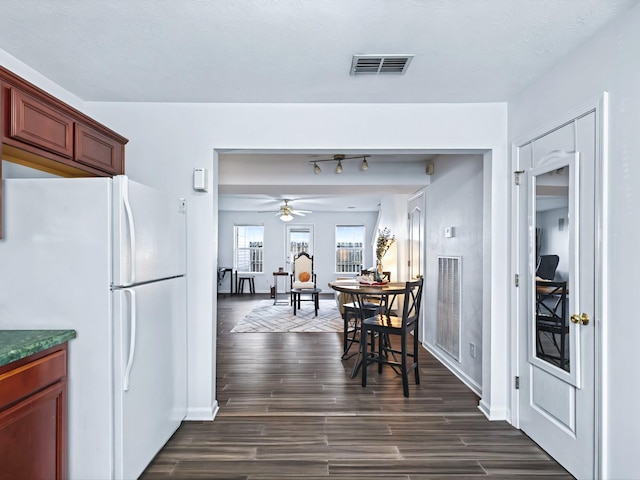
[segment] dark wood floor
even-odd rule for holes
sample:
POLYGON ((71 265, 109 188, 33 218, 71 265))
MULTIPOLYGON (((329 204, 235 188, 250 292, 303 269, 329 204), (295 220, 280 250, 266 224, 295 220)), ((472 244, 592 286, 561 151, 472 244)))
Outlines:
POLYGON ((418 387, 410 382, 410 398, 403 398, 401 379, 387 367, 381 376, 370 366, 367 388, 360 387, 360 378, 351 379, 349 375, 353 360, 341 361, 341 333, 229 333, 235 324, 252 309, 255 301, 267 297, 243 295, 218 299, 217 394, 220 409, 214 422, 184 422, 143 474, 142 479, 197 478, 240 480, 313 479, 356 479, 421 480, 441 478, 506 479, 546 478, 561 479, 573 478, 524 434, 504 422, 490 422, 477 410, 478 398, 426 351, 421 351, 420 366, 421 383, 418 387))

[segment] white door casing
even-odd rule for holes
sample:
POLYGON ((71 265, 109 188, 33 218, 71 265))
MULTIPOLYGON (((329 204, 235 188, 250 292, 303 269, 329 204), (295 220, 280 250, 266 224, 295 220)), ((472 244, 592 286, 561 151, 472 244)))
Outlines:
MULTIPOLYGON (((599 404, 600 378, 595 374, 599 371, 600 357, 597 332, 602 317, 601 292, 602 254, 598 239, 602 232, 602 191, 600 187, 603 153, 601 149, 604 126, 605 96, 582 107, 516 145, 513 158, 514 172, 518 172, 519 186, 514 187, 514 272, 519 278, 519 287, 513 289, 514 315, 516 319, 514 345, 516 355, 515 372, 519 379, 520 389, 515 391, 513 407, 515 424, 526 433, 577 478, 597 478, 599 466, 597 433, 600 419, 599 404), (566 256, 558 266, 558 281, 566 280, 567 303, 566 316, 569 332, 566 336, 567 362, 564 366, 550 358, 549 341, 554 335, 538 331, 536 317, 536 299, 544 298, 536 293, 535 269, 539 245, 545 243, 545 237, 537 241, 536 225, 545 221, 536 205, 546 200, 541 192, 549 192, 560 187, 550 185, 564 174, 567 182, 566 199, 567 219, 556 224, 556 230, 566 228, 566 256), (578 320, 583 313, 590 319, 587 325, 572 324, 568 319, 578 320), (538 338, 547 339, 546 350, 538 342, 538 338)), ((556 240, 547 237, 547 243, 557 242, 558 232, 546 224, 547 236, 556 235, 556 240)), ((556 334, 554 339, 559 340, 563 336, 556 334)))

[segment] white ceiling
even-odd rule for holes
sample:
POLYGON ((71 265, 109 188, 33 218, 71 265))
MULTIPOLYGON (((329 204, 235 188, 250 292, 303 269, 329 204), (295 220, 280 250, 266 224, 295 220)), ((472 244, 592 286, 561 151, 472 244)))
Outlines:
POLYGON ((85 101, 200 102, 484 102, 508 100, 613 19, 639 2, 636 0, 186 0, 0 0, 0 47, 85 101), (357 54, 416 54, 405 75, 349 76, 352 55, 357 54))
MULTIPOLYGON (((209 0, 0 0, 0 48, 12 55, 85 101, 183 102, 265 102, 366 103, 477 102, 507 101, 615 18, 637 4, 638 0, 209 0), (405 75, 349 75, 353 54, 415 54, 405 75)), ((295 198, 297 208, 335 210, 357 205, 358 211, 377 203, 370 193, 415 191, 415 185, 379 185, 364 194, 351 187, 349 194, 307 179, 296 188, 291 184, 221 186, 220 209, 261 210, 266 203, 276 208, 282 198, 295 198)), ((334 153, 358 154, 367 152, 303 152, 327 157, 334 153)), ((297 165, 314 157, 286 156, 297 165)), ((408 156, 395 155, 394 162, 416 161, 408 156)), ((375 155, 368 176, 376 176, 375 155)))
POLYGON ((219 155, 219 210, 250 211, 277 210, 285 199, 291 199, 291 207, 304 210, 340 212, 357 211, 378 211, 382 195, 411 194, 427 185, 430 179, 426 172, 427 163, 432 162, 437 154, 424 152, 418 153, 342 152, 348 158, 342 161, 343 173, 335 174, 337 162, 333 160, 333 153, 295 153, 286 151, 277 153, 224 153, 219 155), (366 154, 369 170, 361 170, 362 159, 359 154, 366 154), (314 174, 314 160, 321 169, 320 173, 314 174))

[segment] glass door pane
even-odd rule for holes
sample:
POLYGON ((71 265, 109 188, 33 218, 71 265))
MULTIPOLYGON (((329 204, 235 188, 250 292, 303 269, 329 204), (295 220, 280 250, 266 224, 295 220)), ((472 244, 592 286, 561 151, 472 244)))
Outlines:
POLYGON ((294 257, 301 252, 306 252, 311 256, 313 256, 313 225, 300 225, 302 224, 292 225, 288 224, 286 227, 286 237, 285 254, 286 270, 290 272, 292 271, 292 262, 294 257))

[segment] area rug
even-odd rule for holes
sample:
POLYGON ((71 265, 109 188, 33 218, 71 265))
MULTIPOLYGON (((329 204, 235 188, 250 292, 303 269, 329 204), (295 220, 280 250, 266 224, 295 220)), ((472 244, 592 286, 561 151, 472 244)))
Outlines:
POLYGON ((273 300, 264 300, 245 317, 232 329, 230 333, 282 332, 310 332, 327 333, 343 331, 343 321, 334 299, 320 299, 318 313, 316 317, 312 301, 303 301, 295 316, 293 314, 293 307, 288 305, 273 305, 273 300))

